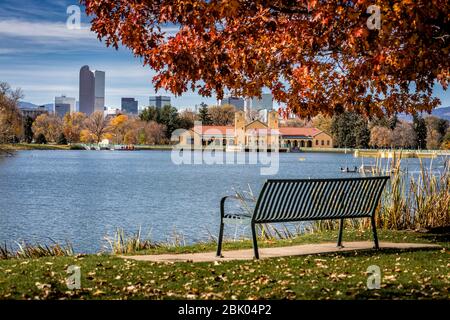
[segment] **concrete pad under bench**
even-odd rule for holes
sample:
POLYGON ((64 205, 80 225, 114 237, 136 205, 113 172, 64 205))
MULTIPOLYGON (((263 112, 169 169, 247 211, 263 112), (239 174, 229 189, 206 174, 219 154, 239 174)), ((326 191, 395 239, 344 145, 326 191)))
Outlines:
MULTIPOLYGON (((359 242, 348 242, 344 243, 344 247, 338 248, 335 243, 329 243, 311 244, 291 246, 266 248, 260 248, 260 259, 317 254, 361 250, 374 250, 372 242, 361 241, 359 242)), ((249 260, 253 259, 253 249, 243 249, 239 250, 224 251, 221 258, 216 257, 216 252, 211 252, 172 254, 145 255, 121 256, 122 258, 140 261, 161 262, 207 262, 222 261, 245 260, 249 260)), ((395 249, 399 250, 420 249, 441 249, 439 245, 416 243, 403 243, 381 242, 380 249, 395 249)))

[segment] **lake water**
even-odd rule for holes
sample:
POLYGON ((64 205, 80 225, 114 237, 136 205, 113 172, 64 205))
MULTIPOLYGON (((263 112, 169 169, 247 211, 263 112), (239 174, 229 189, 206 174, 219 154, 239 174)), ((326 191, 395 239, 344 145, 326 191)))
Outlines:
MULTIPOLYGON (((50 243, 49 238, 59 242, 69 241, 77 252, 96 252, 105 245, 104 236, 113 234, 115 229, 119 227, 129 232, 136 231, 140 225, 145 236, 150 232, 152 240, 163 241, 171 237, 175 230, 183 235, 188 243, 206 239, 209 231, 216 236, 218 230, 220 198, 237 190, 248 190, 248 185, 257 194, 264 180, 271 178, 325 178, 349 176, 340 172, 340 167, 360 165, 362 161, 349 154, 317 153, 296 153, 280 154, 279 172, 274 176, 261 176, 261 165, 176 165, 171 160, 171 151, 157 151, 115 152, 109 151, 19 151, 12 157, 0 157, 0 242, 11 244, 22 241, 50 243)), ((405 159, 404 164, 411 171, 418 170, 418 159, 405 159)), ((442 159, 433 161, 433 166, 439 167, 444 164, 442 159)))

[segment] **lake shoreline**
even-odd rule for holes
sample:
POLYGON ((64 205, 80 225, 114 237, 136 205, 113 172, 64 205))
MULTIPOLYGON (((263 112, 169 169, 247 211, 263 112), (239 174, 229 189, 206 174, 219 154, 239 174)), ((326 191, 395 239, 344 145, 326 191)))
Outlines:
MULTIPOLYGON (((76 144, 72 146, 70 145, 44 144, 35 144, 20 143, 16 144, 0 144, 0 149, 8 152, 17 151, 31 151, 29 150, 46 151, 92 151, 83 149, 80 145, 76 144)), ((302 148, 301 150, 288 152, 289 153, 303 153, 307 152, 322 153, 353 153, 355 149, 327 148, 302 148)), ((134 150, 131 151, 171 151, 174 147, 171 145, 157 145, 153 146, 145 145, 136 145, 134 150)), ((130 150, 110 150, 113 151, 130 151, 130 150)))

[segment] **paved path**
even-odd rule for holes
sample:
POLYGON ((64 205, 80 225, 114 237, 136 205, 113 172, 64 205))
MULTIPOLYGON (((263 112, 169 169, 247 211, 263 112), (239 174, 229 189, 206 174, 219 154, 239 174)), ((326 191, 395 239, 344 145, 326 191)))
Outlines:
MULTIPOLYGON (((373 242, 345 242, 343 248, 338 248, 335 243, 329 243, 313 244, 268 248, 260 248, 259 251, 261 259, 278 257, 297 256, 324 253, 373 249, 373 242)), ((248 260, 253 259, 253 249, 244 249, 242 250, 222 251, 223 258, 217 258, 214 252, 191 253, 185 254, 171 254, 149 255, 126 256, 122 256, 122 258, 144 261, 159 262, 208 262, 219 261, 242 260, 248 260)), ((442 247, 437 245, 416 243, 401 243, 381 242, 379 246, 383 249, 438 249, 442 247)))

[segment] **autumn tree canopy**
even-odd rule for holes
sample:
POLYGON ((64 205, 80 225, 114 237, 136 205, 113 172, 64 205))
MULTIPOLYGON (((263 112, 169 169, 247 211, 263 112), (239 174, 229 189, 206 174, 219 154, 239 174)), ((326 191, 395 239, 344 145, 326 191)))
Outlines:
POLYGON ((87 14, 93 17, 92 28, 109 46, 117 47, 121 44, 127 47, 146 64, 158 72, 153 79, 156 89, 164 88, 179 96, 188 90, 197 90, 201 95, 208 96, 215 94, 220 98, 229 90, 239 96, 259 96, 263 88, 269 88, 277 101, 286 103, 289 109, 302 116, 312 116, 320 112, 330 115, 346 110, 369 115, 385 113, 427 111, 438 105, 439 101, 431 96, 436 83, 446 88, 449 81, 450 47, 449 22, 450 2, 446 0, 364 0, 342 1, 290 0, 80 0, 86 7, 87 14), (377 5, 380 13, 380 28, 376 28, 373 19, 374 10, 372 5, 377 5), (175 34, 168 34, 167 28, 175 29, 175 34))

